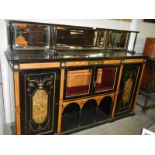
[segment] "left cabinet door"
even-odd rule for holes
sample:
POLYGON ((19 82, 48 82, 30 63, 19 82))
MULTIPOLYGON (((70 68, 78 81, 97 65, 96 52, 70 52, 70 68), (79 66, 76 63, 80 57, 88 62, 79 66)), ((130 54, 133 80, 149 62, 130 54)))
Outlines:
POLYGON ((47 69, 42 70, 38 69, 40 70, 24 70, 20 71, 19 75, 20 87, 20 97, 21 121, 21 134, 52 134, 56 131, 57 123, 57 110, 58 108, 56 103, 58 103, 59 90, 59 80, 60 74, 59 70, 47 69))
POLYGON ((86 96, 90 95, 92 82, 92 78, 93 74, 92 75, 93 69, 90 67, 73 67, 71 68, 67 68, 65 71, 65 77, 64 94, 64 99, 70 99, 86 96))

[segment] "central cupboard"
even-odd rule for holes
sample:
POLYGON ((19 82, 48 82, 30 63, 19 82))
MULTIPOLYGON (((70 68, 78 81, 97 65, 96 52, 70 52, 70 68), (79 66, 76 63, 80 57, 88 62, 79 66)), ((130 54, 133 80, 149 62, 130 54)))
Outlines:
POLYGON ((65 69, 65 73, 64 82, 65 80, 64 87, 64 100, 69 99, 78 98, 83 96, 87 96, 99 94, 105 92, 110 92, 115 90, 118 77, 119 70, 120 68, 120 64, 117 64, 113 65, 102 65, 88 66, 68 67, 65 69))
MULTIPOLYGON (((125 114, 131 114, 133 111, 135 105, 135 101, 137 94, 138 87, 139 85, 143 67, 143 61, 139 60, 140 63, 130 62, 130 60, 125 63, 125 61, 115 60, 105 61, 100 65, 100 61, 92 62, 95 64, 88 63, 91 65, 78 66, 73 63, 67 67, 63 69, 64 73, 64 82, 60 83, 65 85, 62 87, 63 91, 60 91, 59 112, 58 129, 58 133, 64 132, 65 133, 71 132, 77 129, 82 129, 98 124, 119 118, 125 114)), ((79 60, 79 65, 81 63, 79 60)))
POLYGON ((68 105, 64 108, 62 115, 62 131, 65 131, 80 127, 82 127, 93 124, 97 122, 103 121, 110 118, 113 106, 114 99, 114 95, 113 93, 116 89, 120 67, 120 64, 117 64, 113 65, 99 65, 79 67, 68 67, 65 69, 64 88, 64 100, 72 100, 74 101, 70 101, 68 105), (89 97, 98 95, 104 93, 110 93, 110 95, 102 95, 98 98, 94 97, 86 99, 85 101, 81 100, 77 101, 76 99, 83 97, 89 97))

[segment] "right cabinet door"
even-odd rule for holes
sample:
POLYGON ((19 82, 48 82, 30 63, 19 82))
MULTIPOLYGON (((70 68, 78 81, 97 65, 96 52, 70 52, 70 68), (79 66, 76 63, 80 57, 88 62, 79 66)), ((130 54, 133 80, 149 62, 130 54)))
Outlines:
POLYGON ((113 91, 115 90, 118 77, 119 70, 119 66, 115 65, 116 66, 109 65, 111 66, 105 65, 107 66, 103 66, 97 67, 96 72, 96 76, 94 88, 94 93, 96 94, 100 94, 100 93, 113 91))
POLYGON ((130 112, 131 112, 134 102, 137 89, 138 83, 139 83, 139 79, 141 74, 142 64, 125 64, 123 68, 122 76, 120 84, 119 93, 118 95, 115 114, 116 114, 116 116, 130 112))

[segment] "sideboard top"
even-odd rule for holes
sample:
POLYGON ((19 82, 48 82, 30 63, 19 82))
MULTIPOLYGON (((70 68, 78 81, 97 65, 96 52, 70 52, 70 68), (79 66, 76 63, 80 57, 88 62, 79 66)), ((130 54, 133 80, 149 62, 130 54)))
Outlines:
POLYGON ((118 59, 131 58, 144 57, 143 54, 135 54, 134 47, 136 42, 138 31, 117 30, 115 29, 85 27, 68 25, 53 24, 45 23, 41 23, 22 21, 7 20, 8 44, 10 48, 5 52, 7 60, 12 63, 22 63, 50 61, 59 61, 82 60, 91 60, 118 59), (130 39, 131 35, 135 36, 133 43, 133 47, 131 51, 128 50, 128 46, 130 39))
POLYGON ((64 50, 68 50, 72 51, 79 50, 83 51, 84 50, 100 50, 123 51, 128 50, 128 47, 130 39, 131 34, 132 34, 134 41, 132 51, 134 51, 134 48, 138 32, 139 31, 132 31, 112 29, 102 28, 85 27, 68 25, 53 24, 45 23, 41 23, 22 21, 7 20, 8 40, 9 49, 12 51, 18 50, 22 52, 22 51, 31 50, 47 50, 53 52, 64 50))
POLYGON ((73 51, 69 51, 63 52, 65 51, 54 53, 56 54, 51 54, 50 52, 40 51, 35 52, 33 51, 29 51, 25 53, 20 53, 20 51, 15 51, 17 52, 5 52, 6 56, 8 60, 9 61, 13 63, 23 63, 36 62, 53 61, 67 61, 74 60, 72 61, 78 60, 76 61, 85 60, 97 60, 114 59, 124 59, 139 58, 143 58, 147 57, 140 53, 121 52, 105 51, 96 51, 94 54, 94 51, 89 51, 85 52, 81 51, 71 52, 73 51))

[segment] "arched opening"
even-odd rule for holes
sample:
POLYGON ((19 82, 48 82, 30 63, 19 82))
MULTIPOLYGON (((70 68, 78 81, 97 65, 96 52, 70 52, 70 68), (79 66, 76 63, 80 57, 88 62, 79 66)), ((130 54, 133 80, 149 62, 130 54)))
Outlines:
POLYGON ((80 106, 76 103, 72 103, 70 104, 66 107, 65 108, 62 115, 62 131, 64 131, 76 128, 79 126, 79 116, 80 106))
POLYGON ((96 121, 96 112, 97 102, 94 100, 90 100, 86 102, 81 111, 80 124, 82 126, 93 123, 96 121))
POLYGON ((112 104, 113 106, 112 99, 110 96, 106 96, 108 97, 104 97, 101 101, 97 109, 97 114, 96 121, 102 121, 110 117, 112 109, 112 104))

